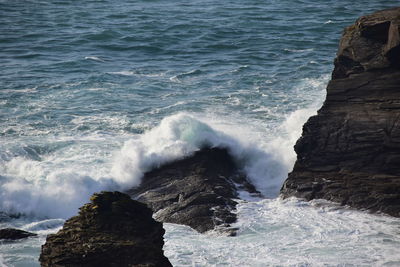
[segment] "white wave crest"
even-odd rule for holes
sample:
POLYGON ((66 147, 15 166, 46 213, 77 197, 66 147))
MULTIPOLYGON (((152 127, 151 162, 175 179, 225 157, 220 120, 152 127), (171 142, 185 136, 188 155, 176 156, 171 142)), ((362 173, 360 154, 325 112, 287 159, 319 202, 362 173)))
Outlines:
POLYGON ((182 113, 165 118, 161 121, 160 125, 134 139, 127 141, 116 158, 111 172, 116 181, 125 187, 136 186, 140 184, 140 180, 143 173, 168 162, 188 156, 205 146, 234 148, 238 146, 238 142, 222 133, 213 129, 208 125, 193 117, 182 113))
POLYGON ((101 62, 106 62, 105 60, 99 57, 95 56, 85 56, 85 58, 83 59, 87 60, 91 60, 101 62))
MULTIPOLYGON (((115 136, 116 140, 110 140, 110 136, 91 138, 83 140, 72 140, 69 146, 61 146, 59 150, 43 155, 38 159, 10 155, 0 159, 0 211, 8 213, 33 215, 42 218, 67 218, 75 214, 78 208, 87 201, 90 194, 103 190, 125 190, 140 184, 142 177, 145 172, 161 165, 190 155, 205 146, 226 148, 256 187, 267 197, 276 197, 283 182, 293 166, 296 156, 293 146, 301 133, 301 127, 310 115, 314 114, 320 104, 317 100, 310 108, 300 109, 288 115, 282 124, 275 128, 261 119, 253 120, 235 115, 219 116, 212 112, 192 114, 181 113, 164 118, 158 126, 140 135, 115 136), (112 158, 112 150, 117 150, 112 158), (122 148, 118 147, 124 141, 122 148)), ((320 83, 313 85, 314 80, 305 81, 306 86, 321 87, 320 83)))
POLYGON ((188 156, 205 146, 226 148, 247 174, 250 179, 262 193, 270 197, 275 197, 278 193, 283 181, 292 167, 296 157, 293 146, 301 133, 301 125, 315 112, 315 108, 299 110, 291 114, 280 127, 278 136, 274 138, 267 138, 269 133, 263 128, 244 127, 234 122, 230 123, 226 121, 207 118, 199 118, 198 115, 182 113, 168 117, 162 120, 160 125, 138 137, 126 142, 115 159, 111 173, 114 180, 125 188, 136 186, 140 184, 143 173, 168 162, 188 156))
POLYGON ((27 231, 44 231, 53 230, 62 227, 63 223, 64 225, 65 220, 61 219, 50 219, 46 220, 34 222, 33 222, 23 226, 22 228, 27 231))
POLYGON ((116 184, 110 179, 103 179, 97 180, 88 176, 83 176, 73 172, 55 172, 42 179, 32 180, 16 177, 1 177, 0 184, 1 191, 0 194, 0 211, 12 214, 23 214, 48 218, 66 218, 75 214, 78 207, 87 202, 90 195, 96 192, 106 189, 118 188, 116 184))

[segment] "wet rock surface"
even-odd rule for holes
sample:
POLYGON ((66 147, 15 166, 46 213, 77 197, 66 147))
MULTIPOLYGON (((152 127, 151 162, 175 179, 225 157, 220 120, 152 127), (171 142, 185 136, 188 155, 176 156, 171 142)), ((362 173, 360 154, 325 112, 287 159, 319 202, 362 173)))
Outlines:
POLYGON ((17 240, 35 236, 37 236, 37 234, 25 231, 19 229, 9 228, 3 228, 5 229, 0 229, 0 240, 17 240))
POLYGON ((164 244, 163 237, 165 232, 161 223, 155 221, 152 217, 152 211, 145 204, 132 200, 128 195, 118 192, 102 192, 91 197, 91 202, 81 207, 78 215, 67 220, 60 232, 48 236, 46 242, 43 246, 39 260, 42 266, 145 266, 172 266, 168 260, 163 254, 162 248, 164 244))
POLYGON ((328 85, 326 101, 316 116, 310 118, 303 128, 303 132, 295 147, 298 156, 294 168, 280 191, 284 197, 295 196, 307 199, 321 198, 358 208, 381 212, 400 217, 400 63, 400 27, 400 8, 393 8, 359 18, 354 25, 346 28, 341 39, 332 78, 328 85))
POLYGON ((134 198, 149 205, 155 213, 155 218, 160 221, 165 222, 188 225, 199 232, 204 232, 215 229, 229 234, 234 235, 236 230, 230 226, 236 221, 235 207, 237 203, 235 199, 239 198, 237 190, 244 190, 256 194, 258 193, 241 172, 226 149, 220 148, 204 148, 191 156, 160 167, 145 174, 143 178, 140 186, 129 191, 128 194, 134 198))

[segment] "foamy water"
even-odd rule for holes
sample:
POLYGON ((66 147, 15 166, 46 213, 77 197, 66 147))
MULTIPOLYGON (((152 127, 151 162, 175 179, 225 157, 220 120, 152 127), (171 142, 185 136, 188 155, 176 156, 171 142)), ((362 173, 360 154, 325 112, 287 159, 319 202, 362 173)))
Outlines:
MULTIPOLYGON (((383 215, 375 215, 364 212, 347 209, 325 201, 303 202, 294 198, 285 200, 276 198, 247 202, 241 202, 238 206, 238 221, 235 226, 240 228, 237 237, 228 237, 215 233, 200 234, 186 226, 170 224, 163 224, 166 230, 164 252, 174 266, 399 266, 400 258, 398 251, 400 244, 400 220, 395 218, 383 215)), ((44 243, 46 235, 56 231, 62 224, 64 220, 50 220, 27 223, 22 220, 17 224, 20 228, 38 233, 39 237, 16 242, 2 242, 1 247, 3 264, 7 266, 38 266, 37 260, 40 245, 44 243)))
MULTIPOLYGON (((78 137, 56 136, 46 145, 41 144, 40 138, 15 150, 8 150, 2 154, 0 166, 2 172, 0 202, 1 210, 9 214, 23 214, 21 218, 2 220, 1 227, 15 227, 38 233, 39 237, 16 242, 1 242, 2 264, 6 266, 31 266, 38 265, 37 259, 46 235, 59 230, 65 219, 77 213, 78 207, 87 202, 90 194, 103 190, 125 190, 140 183, 143 173, 162 164, 190 155, 205 145, 226 147, 266 199, 252 199, 243 194, 245 200, 238 205, 238 221, 236 225, 240 229, 237 237, 225 237, 215 233, 199 234, 185 226, 166 224, 165 253, 175 266, 285 266, 358 265, 395 266, 400 263, 400 258, 396 253, 399 243, 399 219, 341 208, 332 203, 317 201, 309 203, 294 199, 284 200, 277 198, 280 187, 295 162, 294 144, 301 134, 301 128, 308 117, 316 113, 324 98, 327 75, 317 79, 307 79, 299 83, 299 91, 312 89, 313 94, 308 97, 317 99, 307 106, 286 115, 280 125, 264 125, 261 120, 244 118, 232 114, 222 117, 215 112, 199 113, 182 112, 166 117, 153 127, 146 125, 142 134, 125 134, 112 136, 99 132, 78 137)), ((117 126, 126 123, 123 118, 101 117, 102 124, 117 126)), ((99 121, 98 117, 86 117, 72 120, 75 125, 84 125, 92 121, 99 121)))
POLYGON ((68 218, 77 212, 78 207, 85 203, 91 194, 103 190, 126 190, 139 184, 144 173, 163 164, 188 156, 205 146, 220 147, 227 148, 236 161, 245 171, 250 179, 265 196, 275 197, 283 181, 293 165, 295 156, 292 146, 301 134, 300 129, 305 120, 316 111, 316 107, 299 110, 289 115, 283 124, 270 135, 260 125, 248 123, 248 127, 244 128, 236 120, 224 121, 220 118, 207 118, 207 114, 192 114, 180 113, 163 119, 158 126, 140 135, 119 137, 120 143, 108 144, 108 136, 100 135, 71 140, 64 137, 59 140, 54 140, 54 151, 40 153, 40 146, 24 146, 21 155, 12 157, 12 153, 4 153, 0 165, 0 169, 4 175, 0 182, 2 189, 0 196, 0 210, 10 214, 21 214, 33 216, 56 218, 68 218), (122 144, 122 148, 102 155, 102 149, 122 144))
POLYGON ((202 236, 183 226, 167 224, 165 252, 175 266, 360 266, 398 265, 398 219, 296 200, 281 201, 278 197, 279 189, 295 161, 293 146, 300 135, 302 124, 322 105, 341 31, 360 15, 399 4, 396 0, 360 2, 351 1, 211 1, 143 1, 99 1, 0 1, 0 194, 0 227, 15 227, 38 233, 40 237, 14 242, 0 242, 0 266, 37 266, 40 247, 48 233, 54 232, 87 201, 91 194, 103 190, 125 190, 140 183, 144 172, 162 164, 190 155, 205 145, 226 147, 251 180, 264 195, 265 199, 249 199, 238 206, 239 236, 231 238, 212 233, 202 236))
MULTIPOLYGON (((300 94, 308 94, 303 99, 309 102, 308 106, 280 116, 281 124, 273 123, 267 124, 259 118, 249 119, 237 113, 225 114, 224 108, 208 109, 206 113, 182 112, 163 118, 158 125, 134 125, 141 128, 143 133, 139 134, 120 132, 128 123, 124 116, 108 116, 104 115, 86 116, 75 116, 71 121, 73 129, 85 129, 93 125, 99 125, 115 132, 96 131, 86 134, 75 134, 71 136, 60 133, 42 136, 41 132, 35 137, 30 136, 17 139, 5 139, 4 148, 0 155, 0 170, 3 174, 0 180, 0 210, 9 214, 20 214, 42 218, 67 218, 75 214, 80 206, 87 202, 89 195, 102 190, 125 190, 140 184, 143 173, 161 165, 190 155, 207 145, 227 148, 237 162, 245 171, 249 178, 266 197, 276 197, 283 182, 294 163, 296 156, 292 148, 301 133, 301 127, 310 115, 314 115, 324 99, 325 87, 329 77, 325 75, 315 79, 301 79, 295 90, 300 94)), ((264 110, 270 113, 276 112, 273 107, 264 106, 264 110)))
POLYGON ((170 259, 174 266, 398 266, 400 262, 400 257, 398 250, 400 243, 399 230, 400 220, 387 216, 374 215, 347 209, 340 208, 331 203, 323 201, 313 201, 309 203, 294 199, 282 200, 278 198, 239 204, 238 209, 239 220, 236 224, 240 229, 236 238, 211 235, 201 235, 187 227, 168 224, 164 225, 167 229, 165 251, 166 256, 170 259))
MULTIPOLYGON (((143 172, 166 162, 189 155, 205 144, 227 147, 237 161, 241 163, 250 178, 265 195, 275 198, 259 199, 244 198, 237 207, 238 221, 235 226, 240 229, 237 237, 228 237, 215 233, 199 234, 185 226, 166 224, 165 253, 174 266, 348 266, 395 266, 400 264, 400 257, 397 252, 400 244, 400 220, 382 215, 374 215, 341 207, 325 201, 313 201, 309 203, 294 199, 283 200, 275 197, 287 173, 293 165, 295 155, 292 147, 301 132, 301 126, 307 118, 315 112, 318 104, 314 104, 310 107, 291 113, 271 137, 257 124, 248 124, 247 128, 240 127, 231 120, 224 121, 204 115, 182 113, 165 118, 158 126, 140 135, 121 138, 122 148, 111 155, 103 170, 87 168, 84 172, 77 170, 76 166, 54 172, 55 164, 64 165, 66 158, 55 162, 54 155, 46 160, 38 161, 15 158, 2 165, 3 171, 8 171, 15 179, 2 185, 2 208, 28 215, 19 219, 1 223, 1 227, 11 226, 38 233, 39 237, 16 242, 1 242, 3 266, 38 266, 37 257, 47 234, 55 232, 62 226, 64 219, 76 213, 76 209, 87 200, 90 193, 102 190, 123 189, 139 183, 143 172), (63 190, 63 199, 57 198, 58 190, 63 190), (39 180, 44 175, 46 182, 39 180), (45 217, 61 219, 41 219, 45 217)), ((72 160, 80 163, 86 157, 91 158, 99 152, 79 144, 79 157, 72 160)), ((84 142, 99 141, 98 137, 93 139, 89 138, 84 142)))

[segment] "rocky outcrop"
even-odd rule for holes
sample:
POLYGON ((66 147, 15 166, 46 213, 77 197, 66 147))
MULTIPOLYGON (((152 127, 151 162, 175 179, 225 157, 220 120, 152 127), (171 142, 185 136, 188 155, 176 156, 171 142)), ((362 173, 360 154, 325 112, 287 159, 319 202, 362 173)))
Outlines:
POLYGON ((67 220, 60 232, 48 236, 46 242, 42 247, 40 258, 41 266, 68 266, 72 267, 87 266, 172 266, 168 260, 163 254, 162 248, 164 243, 163 238, 164 230, 161 223, 155 221, 152 217, 152 211, 146 205, 131 199, 128 195, 118 192, 102 192, 91 197, 91 202, 81 207, 78 215, 67 220))
POLYGON ((310 118, 303 128, 303 134, 294 147, 298 157, 293 170, 280 191, 284 197, 295 196, 308 199, 323 198, 358 208, 381 212, 400 217, 400 52, 400 8, 393 8, 359 18, 354 25, 346 28, 341 39, 332 78, 328 85, 326 101, 316 116, 310 118))
POLYGON ((149 205, 155 213, 155 218, 160 221, 187 225, 200 232, 204 232, 215 228, 233 235, 236 229, 231 228, 231 223, 236 222, 236 214, 233 212, 237 203, 234 199, 238 198, 237 189, 246 190, 252 193, 257 193, 254 187, 247 181, 245 176, 241 174, 238 167, 233 160, 226 149, 220 148, 204 148, 190 157, 179 160, 156 169, 145 174, 141 185, 137 188, 132 189, 128 193, 134 198, 149 205))
POLYGON ((21 230, 17 229, 9 228, 3 228, 5 229, 0 229, 0 241, 1 239, 10 240, 15 240, 22 239, 30 237, 37 236, 37 234, 21 230))

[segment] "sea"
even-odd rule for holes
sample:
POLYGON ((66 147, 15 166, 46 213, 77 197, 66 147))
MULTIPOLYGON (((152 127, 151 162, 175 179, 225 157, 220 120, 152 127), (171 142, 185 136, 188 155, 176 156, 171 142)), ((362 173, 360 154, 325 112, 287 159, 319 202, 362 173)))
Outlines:
POLYGON ((188 156, 205 145, 226 147, 264 197, 256 199, 244 193, 237 208, 239 233, 235 238, 214 232, 200 234, 183 225, 165 224, 165 254, 174 266, 400 266, 400 219, 351 209, 321 200, 307 202, 293 198, 283 200, 279 195, 279 190, 297 158, 293 146, 301 134, 302 126, 323 104, 341 34, 345 26, 351 25, 360 16, 400 4, 399 0, 316 0, 189 0, 85 0, 0 0, 0 228, 14 227, 37 233, 39 237, 16 241, 0 241, 0 266, 39 266, 38 256, 47 234, 57 232, 66 219, 76 214, 92 193, 104 190, 125 190, 140 184, 143 173, 168 162, 188 156))

